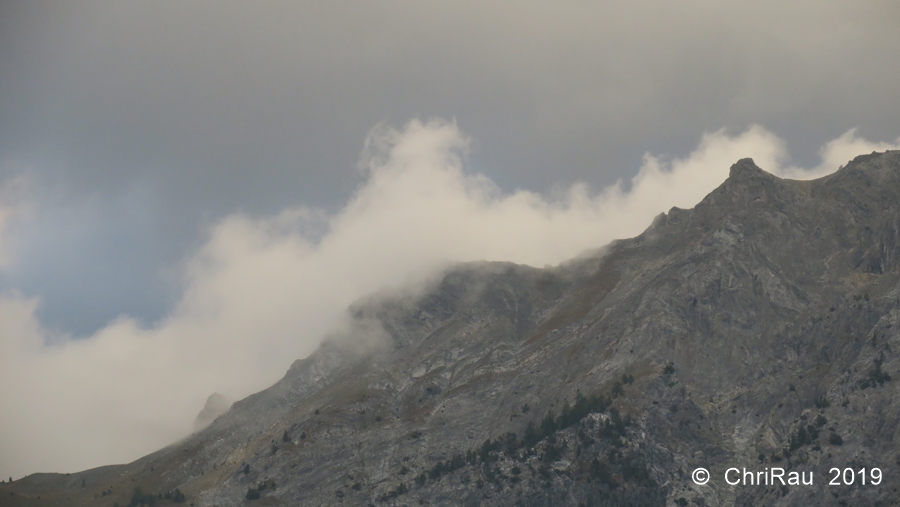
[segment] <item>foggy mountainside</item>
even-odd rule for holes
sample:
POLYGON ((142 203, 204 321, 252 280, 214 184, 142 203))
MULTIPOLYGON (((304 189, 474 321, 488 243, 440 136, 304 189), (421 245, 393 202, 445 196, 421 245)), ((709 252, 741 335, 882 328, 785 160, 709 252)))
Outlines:
POLYGON ((469 263, 455 266, 421 296, 369 297, 350 308, 357 329, 326 342, 310 357, 297 361, 274 386, 238 402, 206 428, 184 440, 132 463, 67 474, 36 474, 0 486, 0 505, 196 505, 550 506, 897 505, 900 459, 898 444, 900 356, 900 151, 859 156, 838 172, 814 181, 782 180, 763 171, 747 158, 733 165, 728 179, 693 209, 662 213, 640 237, 619 241, 557 267, 541 269, 506 263, 469 263), (728 468, 815 473, 815 485, 728 485, 722 477, 728 468), (880 484, 829 486, 831 467, 882 470, 880 484), (707 485, 695 485, 690 474, 698 467, 708 468, 712 477, 707 485))

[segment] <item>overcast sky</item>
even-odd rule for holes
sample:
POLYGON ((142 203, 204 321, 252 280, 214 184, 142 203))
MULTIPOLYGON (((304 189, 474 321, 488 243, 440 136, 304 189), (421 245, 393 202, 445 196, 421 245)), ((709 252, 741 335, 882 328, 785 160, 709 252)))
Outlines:
MULTIPOLYGON (((12 395, 0 423, 0 475, 71 469, 130 459, 183 435, 208 394, 218 389, 238 398, 279 378, 292 359, 310 353, 350 301, 382 286, 424 277, 448 262, 483 258, 549 265, 618 237, 638 234, 654 215, 675 205, 689 208, 726 177, 729 164, 748 155, 774 174, 809 177, 829 172, 864 150, 894 148, 900 135, 900 3, 892 0, 817 1, 429 2, 406 1, 282 2, 61 2, 0 1, 0 315, 0 349, 8 352, 3 388, 37 382, 28 395, 52 404, 61 384, 72 383, 70 414, 82 394, 121 405, 129 424, 149 428, 136 439, 133 431, 100 444, 110 428, 102 427, 82 447, 40 456, 19 444, 53 411, 12 395), (155 389, 139 365, 150 349, 156 359, 191 372, 155 389), (118 390, 97 394, 117 375, 135 377, 118 390), (262 343, 281 354, 246 360, 262 343), (235 351, 228 358, 214 355, 221 339, 235 351), (102 364, 112 377, 80 376, 102 364), (176 407, 155 421, 159 407, 176 407)), ((87 411, 71 427, 98 427, 87 411)))

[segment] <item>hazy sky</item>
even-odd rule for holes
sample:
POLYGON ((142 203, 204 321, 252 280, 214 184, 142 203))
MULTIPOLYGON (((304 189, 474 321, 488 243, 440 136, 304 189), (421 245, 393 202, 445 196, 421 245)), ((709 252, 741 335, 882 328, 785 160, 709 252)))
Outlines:
POLYGON ((550 265, 615 238, 638 234, 654 215, 674 205, 690 207, 723 180, 731 163, 748 155, 774 174, 808 177, 832 171, 858 153, 895 146, 900 132, 900 3, 889 1, 468 2, 360 1, 332 2, 61 2, 0 1, 0 316, 0 376, 6 413, 0 413, 0 476, 77 468, 128 460, 184 435, 208 395, 217 390, 239 398, 280 378, 292 359, 309 353, 353 299, 384 286, 420 278, 451 261, 488 259, 550 265), (55 433, 55 452, 36 452, 26 442, 55 433))

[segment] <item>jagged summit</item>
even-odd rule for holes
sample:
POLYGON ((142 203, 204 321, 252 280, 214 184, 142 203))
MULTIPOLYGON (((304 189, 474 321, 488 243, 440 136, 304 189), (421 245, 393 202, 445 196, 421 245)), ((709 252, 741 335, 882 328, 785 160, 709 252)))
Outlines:
POLYGON ((871 170, 892 172, 896 173, 897 169, 897 161, 900 160, 900 150, 889 150, 884 152, 873 152, 869 154, 857 156, 849 162, 845 168, 856 167, 863 167, 871 170))
POLYGON ((900 151, 895 150, 885 152, 859 156, 855 158, 836 172, 820 180, 836 187, 846 187, 853 190, 865 189, 871 187, 883 187, 879 190, 891 195, 891 188, 900 182, 900 171, 898 167, 900 163, 900 151))
POLYGON ((231 404, 224 396, 218 393, 214 393, 207 398, 203 408, 197 416, 194 422, 193 429, 195 432, 203 429, 210 425, 215 419, 227 411, 231 404))
POLYGON ((758 167, 754 162, 752 158, 745 158, 739 160, 731 166, 729 173, 729 180, 747 180, 760 177, 761 176, 766 177, 764 176, 775 177, 758 167))
POLYGON ((194 505, 598 505, 602 506, 705 505, 890 505, 900 481, 891 471, 900 455, 900 399, 894 384, 900 377, 900 152, 860 156, 832 176, 806 182, 777 179, 746 158, 733 165, 728 179, 692 210, 672 209, 639 237, 615 242, 600 253, 547 270, 496 262, 456 266, 422 297, 369 298, 353 308, 362 328, 376 321, 383 346, 354 351, 335 342, 296 364, 276 385, 237 403, 202 432, 131 464, 89 473, 96 490, 70 491, 66 483, 32 476, 8 486, 22 501, 41 492, 44 505, 128 505, 134 486, 160 494, 179 488, 194 505), (731 487, 722 478, 727 467, 816 471, 816 487, 731 487), (827 487, 829 468, 880 467, 884 478, 878 487, 827 487), (707 467, 714 478, 705 487, 691 483, 690 470, 707 467), (115 494, 101 496, 101 483, 115 494))

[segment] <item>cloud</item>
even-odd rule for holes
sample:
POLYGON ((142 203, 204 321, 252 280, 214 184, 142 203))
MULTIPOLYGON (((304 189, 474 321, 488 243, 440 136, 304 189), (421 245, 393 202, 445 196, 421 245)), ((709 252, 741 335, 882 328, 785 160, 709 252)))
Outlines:
POLYGON ((567 188, 576 180, 600 189, 632 174, 645 150, 683 154, 695 146, 697 134, 712 127, 763 124, 789 141, 793 154, 807 166, 816 162, 815 149, 853 124, 870 138, 886 139, 896 128, 896 85, 900 78, 900 3, 881 0, 714 2, 708 0, 549 2, 411 2, 404 0, 323 2, 215 0, 134 2, 83 0, 77 4, 32 0, 0 3, 0 180, 26 166, 41 187, 61 185, 63 198, 53 194, 26 232, 29 248, 7 285, 42 297, 39 313, 44 324, 87 335, 121 312, 155 321, 173 304, 166 287, 157 287, 159 266, 175 264, 197 238, 197 224, 242 209, 259 217, 302 202, 335 210, 345 203, 356 182, 352 171, 344 170, 358 154, 359 142, 375 122, 421 115, 456 116, 474 140, 481 171, 507 193, 519 186, 541 192, 558 183, 567 188), (92 284, 92 298, 81 298, 81 286, 92 284))
POLYGON ((783 169, 776 173, 783 177, 794 179, 812 179, 827 175, 841 167, 857 155, 900 149, 900 137, 893 142, 872 142, 856 136, 856 128, 846 132, 838 138, 829 142, 819 150, 820 164, 813 168, 807 169, 791 166, 783 169))
POLYGON ((808 172, 788 165, 785 142, 758 125, 736 133, 722 130, 705 134, 696 149, 680 159, 646 155, 637 176, 593 194, 585 184, 575 184, 551 197, 524 190, 505 192, 484 175, 467 171, 469 140, 452 121, 411 121, 402 130, 380 127, 370 132, 361 164, 364 181, 343 208, 332 214, 306 207, 291 208, 267 217, 235 212, 214 224, 182 270, 183 292, 177 305, 165 319, 148 327, 125 315, 85 339, 74 339, 45 330, 34 316, 40 301, 13 293, 0 298, 0 378, 4 407, 0 415, 0 472, 15 476, 37 471, 70 471, 135 459, 190 433, 193 420, 213 391, 235 400, 270 385, 282 375, 293 360, 308 355, 337 324, 352 301, 386 287, 399 287, 424 279, 455 261, 502 260, 541 266, 555 264, 615 239, 639 234, 658 213, 674 206, 690 208, 726 178, 731 163, 748 155, 770 173, 806 176, 834 170, 859 150, 889 146, 867 142, 850 131, 822 148, 822 163, 808 172))

